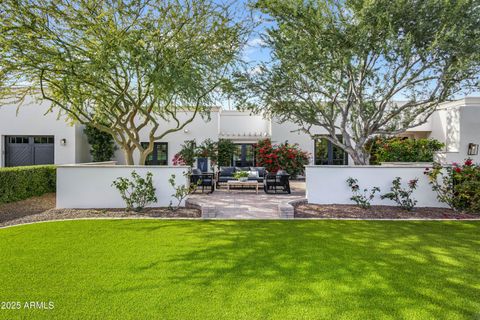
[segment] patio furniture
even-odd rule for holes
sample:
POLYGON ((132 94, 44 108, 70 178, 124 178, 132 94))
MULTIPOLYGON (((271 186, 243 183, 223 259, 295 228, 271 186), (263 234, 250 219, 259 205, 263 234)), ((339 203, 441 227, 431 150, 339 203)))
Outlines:
POLYGON ((256 181, 260 183, 263 183, 264 178, 266 171, 264 167, 235 167, 232 166, 228 167, 220 167, 216 180, 217 184, 217 188, 221 183, 225 183, 231 180, 235 180, 234 176, 235 172, 241 171, 245 171, 250 172, 248 180, 252 181, 256 181))
POLYGON ((231 180, 227 181, 227 189, 229 193, 232 187, 241 187, 242 189, 249 188, 253 188, 255 189, 257 194, 258 194, 259 186, 260 184, 255 180, 240 181, 238 180, 231 180))
POLYGON ((190 175, 190 183, 195 184, 199 187, 201 186, 202 188, 202 194, 204 191, 206 186, 210 188, 210 193, 213 193, 214 191, 215 184, 214 173, 205 173, 203 172, 199 169, 192 169, 192 173, 190 175))
POLYGON ((280 170, 276 173, 266 173, 264 181, 264 189, 265 193, 272 193, 285 192, 291 195, 291 188, 290 190, 289 180, 290 176, 285 170, 280 170))

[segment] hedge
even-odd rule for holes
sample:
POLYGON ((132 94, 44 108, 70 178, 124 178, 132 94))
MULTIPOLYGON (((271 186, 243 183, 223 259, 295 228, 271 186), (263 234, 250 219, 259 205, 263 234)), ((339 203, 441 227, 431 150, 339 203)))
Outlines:
POLYGON ((7 203, 22 200, 34 196, 38 196, 56 191, 56 167, 52 165, 46 165, 42 166, 33 166, 4 168, 0 168, 0 203, 7 203))

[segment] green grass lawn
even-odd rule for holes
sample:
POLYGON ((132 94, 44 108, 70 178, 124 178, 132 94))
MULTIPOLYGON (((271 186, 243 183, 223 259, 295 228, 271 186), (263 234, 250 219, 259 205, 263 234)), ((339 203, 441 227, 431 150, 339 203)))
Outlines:
POLYGON ((480 319, 480 222, 324 221, 214 221, 98 220, 94 221, 69 221, 28 225, 0 230, 0 301, 53 301, 54 310, 0 310, 0 318, 147 319, 400 319, 480 319))

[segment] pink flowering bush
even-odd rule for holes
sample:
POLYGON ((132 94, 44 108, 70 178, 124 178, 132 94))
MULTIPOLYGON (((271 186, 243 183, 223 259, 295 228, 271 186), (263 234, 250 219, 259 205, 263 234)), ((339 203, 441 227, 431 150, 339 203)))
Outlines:
POLYGON ((427 168, 425 172, 429 179, 429 183, 437 194, 438 200, 449 205, 452 209, 474 213, 480 213, 480 165, 473 163, 472 159, 466 159, 463 164, 454 163, 450 166, 444 167, 439 164, 435 163, 431 169, 427 168))

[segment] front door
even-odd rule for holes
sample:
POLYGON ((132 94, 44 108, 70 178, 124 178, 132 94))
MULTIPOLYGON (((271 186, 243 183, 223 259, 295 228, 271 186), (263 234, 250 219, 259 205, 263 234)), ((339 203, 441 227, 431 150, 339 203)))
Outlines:
POLYGON ((239 167, 251 167, 255 166, 255 155, 254 148, 253 144, 237 144, 236 147, 233 157, 233 165, 239 167))

